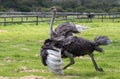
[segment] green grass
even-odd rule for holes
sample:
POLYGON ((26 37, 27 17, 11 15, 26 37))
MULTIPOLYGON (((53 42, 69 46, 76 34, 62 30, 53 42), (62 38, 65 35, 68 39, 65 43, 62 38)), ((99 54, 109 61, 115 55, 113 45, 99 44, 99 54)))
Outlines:
MULTIPOLYGON (((63 75, 55 75, 50 72, 47 67, 46 67, 41 64, 41 60, 39 56, 39 51, 44 40, 49 37, 49 23, 39 23, 39 25, 38 26, 34 24, 13 24, 5 26, 0 26, 0 76, 9 77, 17 77, 33 75, 45 77, 43 78, 48 79, 67 79, 65 78, 72 79, 119 79, 120 77, 119 72, 120 74, 120 56, 119 58, 120 52, 120 23, 112 23, 100 22, 94 23, 96 22, 88 23, 83 23, 75 22, 76 24, 80 24, 89 27, 89 29, 80 34, 76 34, 77 36, 81 36, 92 41, 96 35, 105 35, 109 37, 112 41, 113 42, 109 45, 107 46, 103 46, 101 47, 105 50, 105 54, 101 54, 97 52, 94 52, 96 61, 99 66, 103 68, 105 72, 96 72, 90 59, 87 55, 82 58, 75 58, 76 63, 64 71, 65 74, 63 75)), ((64 65, 68 63, 69 61, 69 59, 64 59, 64 65)), ((64 22, 55 22, 55 26, 64 22)))

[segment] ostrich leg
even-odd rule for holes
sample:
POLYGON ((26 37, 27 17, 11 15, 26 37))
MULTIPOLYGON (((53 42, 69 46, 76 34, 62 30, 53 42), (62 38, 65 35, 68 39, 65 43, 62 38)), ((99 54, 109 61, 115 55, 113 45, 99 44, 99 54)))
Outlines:
POLYGON ((64 52, 66 56, 70 59, 70 63, 66 65, 63 69, 65 69, 71 65, 75 63, 73 55, 67 52, 64 52))
POLYGON ((94 55, 93 54, 89 54, 90 57, 93 63, 96 70, 97 71, 103 72, 103 69, 98 67, 98 66, 94 58, 94 55))

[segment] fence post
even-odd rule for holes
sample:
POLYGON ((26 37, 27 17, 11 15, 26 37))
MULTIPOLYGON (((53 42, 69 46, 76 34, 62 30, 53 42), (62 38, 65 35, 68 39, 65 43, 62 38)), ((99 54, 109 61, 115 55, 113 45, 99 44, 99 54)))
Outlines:
POLYGON ((79 15, 80 14, 76 13, 77 19, 79 19, 79 15))
POLYGON ((13 23, 13 17, 12 15, 11 20, 13 23))
POLYGON ((26 21, 28 21, 28 16, 26 16, 26 21))
POLYGON ((114 15, 112 15, 112 22, 114 22, 114 15))
POLYGON ((102 15, 102 23, 103 21, 103 13, 102 15))
POLYGON ((65 15, 65 20, 67 20, 67 15, 65 15))
POLYGON ((41 14, 40 18, 40 22, 42 22, 42 18, 43 16, 41 14))
POLYGON ((21 15, 21 22, 23 22, 23 17, 21 15))
POLYGON ((38 25, 38 14, 36 17, 36 25, 38 25))
POLYGON ((4 26, 6 26, 6 17, 4 17, 4 26))

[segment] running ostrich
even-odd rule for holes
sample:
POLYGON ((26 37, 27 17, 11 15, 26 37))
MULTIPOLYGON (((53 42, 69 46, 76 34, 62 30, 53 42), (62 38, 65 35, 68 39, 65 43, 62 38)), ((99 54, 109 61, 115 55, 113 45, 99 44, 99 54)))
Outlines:
MULTIPOLYGON (((53 25, 55 18, 56 12, 56 10, 57 12, 56 7, 51 7, 52 15, 51 21, 50 24, 50 38, 48 39, 54 40, 52 39, 56 40, 60 40, 64 38, 69 36, 73 36, 73 33, 81 33, 79 31, 79 27, 77 27, 74 23, 70 22, 68 22, 58 25, 59 26, 55 28, 55 31, 53 31, 53 25)), ((52 49, 53 47, 54 46, 50 46, 46 45, 49 44, 47 42, 49 41, 45 40, 44 44, 41 49, 40 52, 41 52, 40 55, 42 59, 42 63, 45 65, 47 65, 46 62, 47 53, 46 50, 48 49, 52 49)))
MULTIPOLYGON (((49 49, 53 50, 58 51, 57 49, 60 49, 61 51, 61 57, 64 58, 68 58, 70 59, 70 63, 66 65, 63 69, 65 69, 69 67, 71 65, 75 63, 74 58, 78 56, 80 56, 89 55, 91 59, 96 70, 97 71, 103 71, 103 69, 98 67, 98 66, 94 58, 93 52, 95 51, 95 50, 99 52, 103 52, 103 49, 99 47, 101 46, 99 45, 107 45, 111 43, 109 42, 111 42, 107 36, 99 36, 95 38, 93 42, 90 41, 86 39, 80 37, 74 36, 73 37, 73 33, 77 33, 79 32, 74 32, 70 30, 68 30, 68 31, 64 33, 64 30, 60 32, 57 32, 53 31, 52 25, 53 27, 53 21, 55 20, 52 20, 51 23, 51 28, 50 26, 51 30, 50 28, 51 34, 50 32, 51 37, 45 40, 45 41, 41 49, 41 54, 42 62, 46 67, 48 64, 46 62, 48 54, 47 50, 49 49)), ((56 11, 55 12, 55 8, 53 11, 54 15, 56 11)))
MULTIPOLYGON (((51 39, 53 40, 49 39, 46 39, 42 48, 42 51, 44 51, 47 49, 57 50, 53 48, 55 47, 58 48, 62 48, 62 50, 61 55, 62 53, 62 58, 68 58, 70 59, 70 63, 63 68, 64 69, 65 69, 71 65, 75 63, 74 58, 77 57, 87 55, 89 55, 93 63, 96 70, 97 71, 103 71, 103 69, 98 67, 98 66, 94 58, 93 52, 95 51, 95 50, 99 52, 103 52, 103 49, 99 47, 101 46, 99 45, 107 45, 111 43, 109 42, 111 42, 107 36, 99 36, 95 38, 93 42, 90 41, 80 37, 73 36, 69 36, 69 37, 61 39, 60 37, 61 40, 51 39)), ((43 62, 45 66, 46 65, 45 62, 46 64, 45 60, 47 60, 44 58, 47 57, 47 53, 46 56, 44 52, 45 57, 42 59, 45 61, 43 62)))
MULTIPOLYGON (((42 60, 42 62, 45 66, 49 66, 48 67, 53 73, 58 74, 63 74, 63 67, 62 69, 61 65, 63 63, 59 62, 58 61, 62 61, 61 56, 61 47, 59 48, 53 45, 52 44, 55 44, 53 43, 52 42, 51 45, 49 43, 44 43, 44 45, 42 46, 40 55, 42 60), (56 56, 59 58, 54 57, 56 56), (56 68, 57 68, 57 72, 56 69, 56 68), (57 63, 57 66, 56 65, 56 64, 57 63), (59 68, 59 72, 58 70, 59 68), (50 45, 47 45, 48 44, 50 45), (56 62, 55 61, 56 61, 58 62, 56 62)), ((59 25, 55 30, 54 32, 53 29, 53 25, 55 18, 56 12, 56 8, 54 7, 51 8, 52 12, 52 16, 50 24, 50 38, 48 39, 55 40, 60 40, 64 38, 65 37, 72 36, 74 32, 75 33, 81 33, 79 32, 80 28, 81 27, 76 27, 76 25, 71 22, 67 22, 59 25)), ((82 29, 84 29, 83 27, 82 29)), ((47 40, 45 41, 47 42, 47 40)))

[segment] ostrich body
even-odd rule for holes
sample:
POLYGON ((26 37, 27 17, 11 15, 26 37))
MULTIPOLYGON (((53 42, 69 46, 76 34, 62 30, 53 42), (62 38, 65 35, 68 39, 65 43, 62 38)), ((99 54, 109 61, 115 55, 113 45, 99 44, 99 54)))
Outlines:
MULTIPOLYGON (((49 49, 55 50, 54 47, 61 48, 62 50, 61 55, 62 53, 62 58, 68 58, 70 59, 70 63, 63 68, 65 69, 71 65, 75 63, 74 58, 75 57, 80 56, 89 55, 92 60, 93 63, 96 70, 97 71, 103 71, 103 69, 98 67, 94 58, 93 53, 95 50, 99 52, 103 52, 103 49, 98 46, 103 45, 107 45, 111 42, 107 36, 100 36, 95 38, 93 42, 90 41, 80 37, 72 36, 70 36, 68 37, 58 41, 49 39, 45 40, 44 44, 42 48, 42 50, 49 49)), ((46 54, 46 56, 44 52, 43 54, 45 55, 44 58, 43 57, 44 62, 43 62, 45 66, 46 61, 45 63, 45 61, 47 56, 47 52, 46 54)))
POLYGON ((76 62, 74 60, 73 58, 79 56, 89 55, 92 60, 93 63, 96 70, 97 71, 103 71, 103 69, 98 67, 94 58, 93 53, 95 50, 99 52, 103 52, 103 49, 98 46, 103 45, 107 45, 111 42, 107 36, 100 36, 95 38, 93 42, 90 41, 80 37, 72 36, 70 36, 64 40, 63 47, 62 46, 63 50, 62 54, 63 56, 62 55, 63 59, 65 57, 69 57, 70 59, 70 63, 63 68, 65 69, 76 62))

